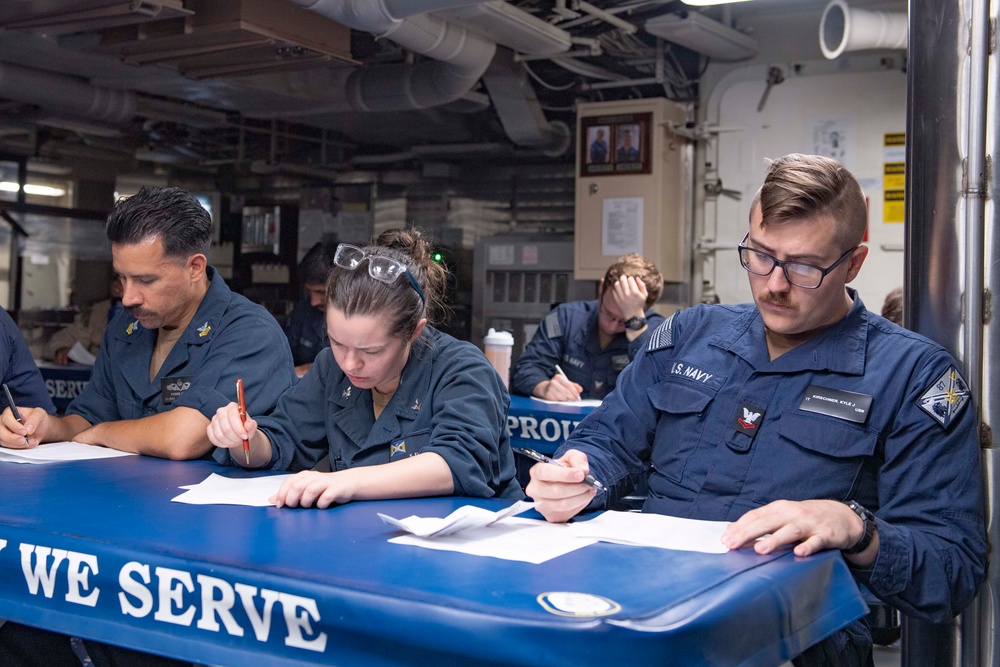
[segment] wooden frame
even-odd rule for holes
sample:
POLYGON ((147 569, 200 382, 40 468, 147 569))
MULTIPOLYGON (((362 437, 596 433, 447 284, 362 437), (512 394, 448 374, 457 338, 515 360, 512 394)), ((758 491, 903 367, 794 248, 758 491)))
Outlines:
POLYGON ((579 172, 582 177, 631 174, 651 174, 651 113, 627 113, 580 118, 579 172))

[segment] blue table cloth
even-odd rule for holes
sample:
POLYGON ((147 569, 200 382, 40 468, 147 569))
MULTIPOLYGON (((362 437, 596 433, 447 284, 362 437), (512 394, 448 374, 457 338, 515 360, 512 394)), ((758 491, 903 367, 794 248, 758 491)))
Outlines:
POLYGON ((234 477, 249 474, 206 462, 174 462, 136 456, 98 461, 36 465, 0 463, 0 618, 194 661, 218 665, 319 664, 358 665, 556 665, 611 664, 776 665, 864 614, 865 606, 843 560, 837 551, 801 559, 787 551, 766 557, 743 551, 719 555, 597 544, 537 565, 387 543, 397 532, 377 519, 376 511, 395 516, 444 516, 465 503, 499 510, 501 501, 448 498, 354 503, 323 511, 170 503, 179 486, 198 483, 214 471, 234 477), (568 591, 608 602, 605 612, 553 608, 550 602, 568 591))

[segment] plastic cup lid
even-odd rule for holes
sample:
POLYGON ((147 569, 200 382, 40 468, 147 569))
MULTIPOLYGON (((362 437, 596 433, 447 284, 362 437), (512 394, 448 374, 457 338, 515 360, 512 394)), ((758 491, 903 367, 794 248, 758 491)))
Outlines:
POLYGON ((491 327, 484 339, 484 344, 491 345, 502 345, 513 346, 514 342, 514 338, 512 333, 504 331, 496 331, 491 327))

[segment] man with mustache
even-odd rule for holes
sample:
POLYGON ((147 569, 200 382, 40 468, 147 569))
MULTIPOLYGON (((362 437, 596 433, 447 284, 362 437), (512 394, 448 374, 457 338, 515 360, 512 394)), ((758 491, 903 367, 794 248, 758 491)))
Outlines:
MULTIPOLYGON (((868 208, 858 181, 830 158, 793 154, 773 161, 751 207, 749 230, 739 247, 740 262, 748 272, 755 304, 698 306, 677 313, 654 331, 647 346, 620 375, 616 390, 572 434, 555 455, 566 467, 536 463, 526 490, 548 521, 563 522, 585 509, 600 509, 627 493, 630 476, 648 475, 649 494, 642 511, 707 520, 732 521, 721 540, 730 549, 751 548, 762 555, 790 546, 800 558, 827 549, 840 549, 853 572, 875 595, 909 615, 941 624, 969 605, 984 576, 986 553, 976 412, 956 361, 939 345, 866 310, 857 292, 846 287, 859 273, 868 251, 863 242, 868 208), (582 482, 588 472, 609 490, 600 492, 582 482)), ((802 665, 871 665, 871 638, 862 620, 807 650, 795 662, 802 665)))
POLYGON ((123 311, 109 322, 89 384, 60 418, 34 406, 18 406, 25 424, 19 424, 7 408, 0 418, 0 445, 16 449, 45 442, 69 440, 170 459, 197 459, 215 451, 205 432, 216 410, 235 399, 236 378, 243 377, 249 409, 263 415, 273 407, 279 395, 295 381, 290 349, 279 324, 264 308, 231 291, 205 257, 212 239, 212 218, 190 193, 176 188, 143 188, 136 195, 118 201, 105 223, 115 270, 123 282, 123 311))

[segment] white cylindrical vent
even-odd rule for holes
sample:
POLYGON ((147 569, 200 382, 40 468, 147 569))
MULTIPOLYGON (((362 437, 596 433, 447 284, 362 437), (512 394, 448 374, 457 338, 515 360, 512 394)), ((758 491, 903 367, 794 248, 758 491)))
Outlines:
POLYGON ((823 54, 827 59, 835 59, 845 52, 869 49, 907 49, 908 18, 906 13, 853 9, 849 8, 844 0, 831 0, 824 10, 819 27, 820 46, 823 54))

